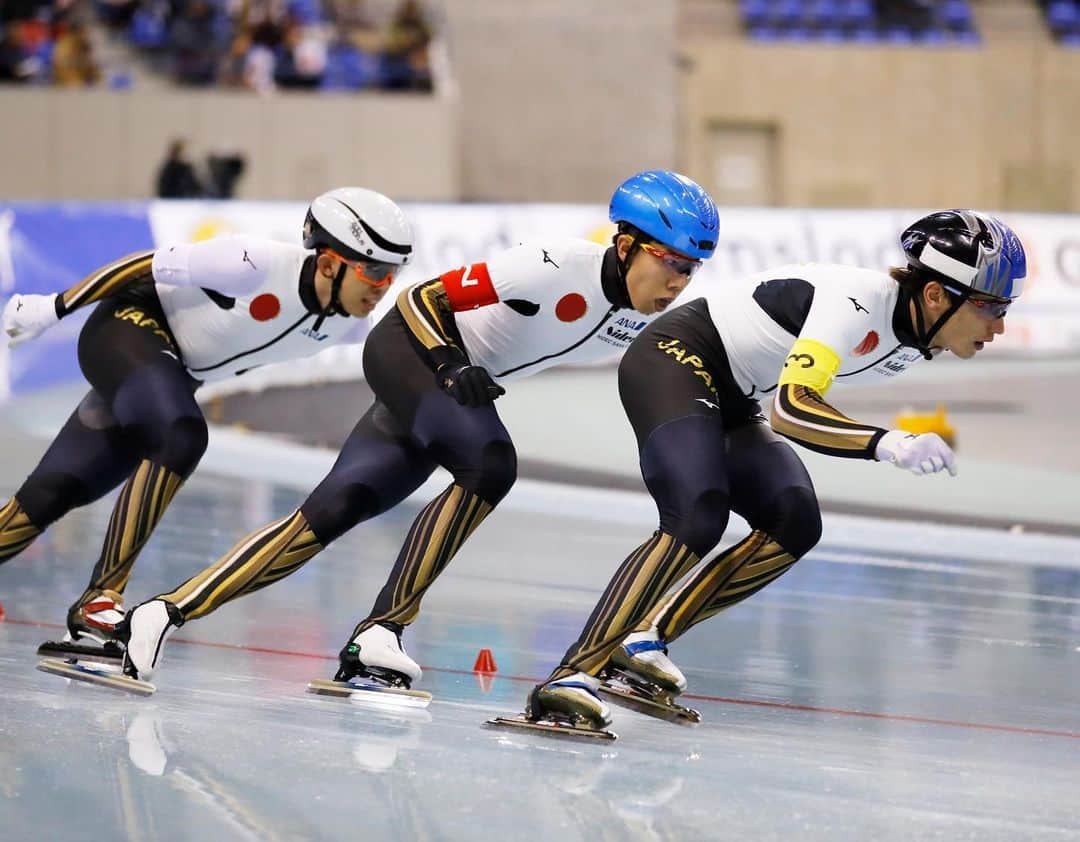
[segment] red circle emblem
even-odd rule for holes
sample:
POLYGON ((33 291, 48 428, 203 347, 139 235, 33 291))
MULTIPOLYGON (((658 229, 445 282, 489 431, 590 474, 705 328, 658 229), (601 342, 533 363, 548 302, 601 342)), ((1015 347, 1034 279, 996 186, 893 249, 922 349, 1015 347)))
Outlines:
POLYGON ((257 321, 268 321, 277 317, 281 311, 281 305, 279 300, 274 294, 264 294, 256 297, 249 306, 249 311, 252 318, 257 321))
POLYGON ((572 322, 577 320, 585 315, 587 308, 587 303, 585 298, 581 295, 577 293, 571 293, 562 297, 557 303, 555 309, 556 316, 560 321, 567 322, 572 322))

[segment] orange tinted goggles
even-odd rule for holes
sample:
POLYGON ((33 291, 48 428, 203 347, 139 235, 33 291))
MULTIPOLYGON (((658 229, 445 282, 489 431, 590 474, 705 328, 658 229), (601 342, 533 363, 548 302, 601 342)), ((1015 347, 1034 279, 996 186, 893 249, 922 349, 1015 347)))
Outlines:
POLYGON ((351 267, 362 282, 374 287, 382 287, 391 284, 399 265, 377 261, 357 261, 346 258, 330 249, 325 249, 327 253, 351 267))
POLYGON ((663 262, 666 267, 679 274, 686 275, 689 279, 701 267, 702 261, 663 249, 655 245, 642 243, 640 248, 663 262))

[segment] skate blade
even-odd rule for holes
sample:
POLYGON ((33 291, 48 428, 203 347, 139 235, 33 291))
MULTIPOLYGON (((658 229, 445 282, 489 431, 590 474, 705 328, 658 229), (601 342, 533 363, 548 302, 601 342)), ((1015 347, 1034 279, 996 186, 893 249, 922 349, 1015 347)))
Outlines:
POLYGON ((62 641, 47 641, 38 646, 37 655, 42 658, 57 659, 72 662, 89 662, 113 666, 117 671, 121 670, 123 651, 117 646, 88 645, 62 641))
POLYGON ((37 665, 37 669, 44 672, 87 683, 95 684, 144 696, 151 696, 157 690, 153 684, 135 679, 128 676, 100 671, 74 663, 53 659, 42 659, 37 665))
POLYGON ((307 684, 307 692, 388 708, 427 708, 432 699, 431 694, 425 691, 388 687, 372 684, 361 685, 322 679, 314 679, 307 684))
POLYGON ((681 725, 694 725, 700 723, 702 715, 696 710, 679 705, 669 701, 658 701, 643 695, 632 687, 613 683, 602 683, 598 690, 599 694, 610 702, 631 710, 681 725))
POLYGON ((498 717, 486 721, 484 727, 514 729, 527 731, 557 738, 587 741, 613 741, 617 739, 617 735, 612 731, 585 726, 577 726, 558 722, 551 720, 530 720, 520 715, 512 718, 498 717))

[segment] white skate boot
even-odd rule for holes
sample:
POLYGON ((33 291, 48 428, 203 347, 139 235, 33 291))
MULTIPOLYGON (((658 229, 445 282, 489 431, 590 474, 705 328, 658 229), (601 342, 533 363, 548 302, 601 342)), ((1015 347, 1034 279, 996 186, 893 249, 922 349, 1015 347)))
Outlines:
POLYGON ((654 627, 647 631, 630 633, 613 653, 607 666, 600 674, 602 682, 599 693, 611 701, 639 712, 683 724, 695 724, 700 721, 700 714, 695 710, 676 704, 673 699, 685 690, 687 683, 685 676, 667 655, 667 647, 654 627))
POLYGON ((411 685, 422 677, 421 667, 405 652, 398 633, 378 623, 356 635, 339 654, 340 667, 333 681, 316 679, 309 683, 307 691, 377 704, 404 705, 426 707, 432 698, 429 692, 411 690, 411 685))
POLYGON ((514 718, 498 717, 487 722, 489 726, 516 728, 567 737, 612 740, 616 739, 616 735, 607 729, 612 720, 609 706, 597 694, 600 684, 599 679, 582 672, 578 672, 564 678, 546 682, 535 687, 530 695, 525 714, 514 718))
POLYGON ((184 624, 184 619, 176 606, 164 600, 154 599, 136 606, 130 613, 121 627, 121 632, 126 644, 123 666, 125 674, 134 680, 148 681, 160 663, 164 643, 175 630, 184 624))
POLYGON ((674 696, 683 692, 688 684, 683 673, 668 656, 666 644, 660 639, 656 628, 643 632, 635 632, 627 636, 622 643, 612 654, 610 661, 611 665, 619 670, 632 674, 674 696))

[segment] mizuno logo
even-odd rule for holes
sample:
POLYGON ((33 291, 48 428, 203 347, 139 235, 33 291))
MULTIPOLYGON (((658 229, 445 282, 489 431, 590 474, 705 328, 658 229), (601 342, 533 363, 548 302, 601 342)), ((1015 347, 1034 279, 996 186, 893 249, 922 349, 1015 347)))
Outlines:
POLYGON ((708 400, 703 398, 695 399, 695 400, 702 403, 708 407, 715 410, 719 410, 720 409, 718 405, 708 400))
POLYGON ((20 311, 23 307, 24 306, 24 302, 20 299, 16 307, 16 311, 20 311))
POLYGON ((542 263, 545 264, 549 263, 556 267, 557 269, 561 267, 551 258, 547 250, 542 249, 543 257, 542 263))
POLYGON ((163 349, 161 353, 171 357, 179 362, 179 357, 171 351, 163 349))
POLYGON ((856 312, 863 312, 868 314, 869 310, 861 305, 854 297, 849 297, 849 299, 853 304, 855 308, 856 312))
POLYGON ((243 261, 241 262, 247 263, 251 265, 253 269, 257 271, 257 268, 253 262, 250 258, 247 250, 245 249, 243 252, 243 261))

